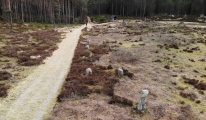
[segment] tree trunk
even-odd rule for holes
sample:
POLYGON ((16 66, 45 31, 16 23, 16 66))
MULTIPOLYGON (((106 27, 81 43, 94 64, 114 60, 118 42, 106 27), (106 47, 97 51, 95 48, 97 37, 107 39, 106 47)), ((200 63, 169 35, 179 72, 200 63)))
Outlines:
POLYGON ((204 14, 204 4, 203 0, 201 0, 201 14, 204 14))
POLYGON ((144 0, 144 8, 143 17, 145 17, 146 7, 146 3, 147 5, 146 0, 144 0))
POLYGON ((123 12, 122 14, 124 17, 125 13, 125 9, 124 0, 123 3, 123 12))
POLYGON ((63 17, 62 22, 63 23, 65 23, 65 5, 64 0, 63 0, 62 9, 62 19, 63 17))
POLYGON ((13 31, 13 24, 12 17, 12 13, 11 12, 9 13, 10 19, 10 31, 13 31))
POLYGON ((23 0, 21 0, 21 10, 22 18, 22 22, 24 22, 24 15, 23 4, 23 0))
MULTIPOLYGON (((136 13, 135 13, 137 18, 138 14, 138 12, 137 14, 138 10, 137 8, 139 7, 136 8, 136 13)), ((137 5, 136 4, 136 6, 137 6, 137 5)))
POLYGON ((123 8, 122 14, 124 17, 124 0, 123 3, 123 7, 122 10, 123 8))
POLYGON ((141 4, 140 2, 140 17, 142 17, 142 0, 140 0, 141 4))
POLYGON ((120 17, 122 14, 122 0, 121 0, 120 5, 120 12, 119 10, 120 13, 120 17))
POLYGON ((8 8, 9 12, 8 10, 9 16, 10 21, 9 19, 10 22, 10 31, 12 32, 13 31, 13 27, 12 16, 11 5, 10 0, 8 0, 8 8))
POLYGON ((73 23, 75 22, 74 16, 74 12, 75 12, 73 7, 72 12, 72 14, 73 18, 72 16, 73 21, 72 19, 73 23))
POLYGON ((52 0, 52 4, 54 12, 54 21, 55 23, 59 23, 60 21, 60 6, 58 0, 52 0))
POLYGON ((120 14, 118 12, 118 7, 117 0, 116 0, 115 11, 116 15, 120 14))
POLYGON ((14 9, 15 11, 15 18, 18 22, 18 8, 17 1, 15 1, 14 9))
POLYGON ((31 22, 31 6, 29 4, 29 22, 31 22))
POLYGON ((113 0, 112 3, 112 16, 114 13, 113 8, 114 10, 113 4, 113 0))
POLYGON ((0 1, 0 19, 3 14, 3 11, 1 5, 2 7, 2 3, 0 1))
POLYGON ((69 12, 68 10, 69 14, 69 23, 71 23, 71 5, 70 0, 68 2, 68 8, 69 12))
POLYGON ((100 4, 100 0, 99 1, 99 17, 101 14, 101 9, 100 4))

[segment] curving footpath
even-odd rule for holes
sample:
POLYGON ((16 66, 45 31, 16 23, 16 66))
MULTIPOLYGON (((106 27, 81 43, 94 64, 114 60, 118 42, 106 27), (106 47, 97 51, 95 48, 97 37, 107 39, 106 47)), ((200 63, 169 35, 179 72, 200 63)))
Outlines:
POLYGON ((45 59, 45 64, 40 65, 37 69, 34 70, 32 74, 31 74, 21 82, 17 84, 14 88, 10 90, 8 97, 3 100, 0 104, 0 120, 40 120, 48 118, 56 102, 56 99, 60 91, 66 77, 69 71, 73 56, 74 56, 74 52, 78 42, 79 37, 81 34, 81 30, 85 27, 83 26, 80 27, 75 29, 71 33, 67 32, 66 37, 59 45, 59 49, 55 51, 54 51, 53 55, 46 60, 45 59))

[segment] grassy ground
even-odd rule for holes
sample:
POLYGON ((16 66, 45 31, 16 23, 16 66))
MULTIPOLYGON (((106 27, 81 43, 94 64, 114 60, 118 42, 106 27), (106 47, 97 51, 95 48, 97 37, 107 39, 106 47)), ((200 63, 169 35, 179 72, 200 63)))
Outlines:
MULTIPOLYGON (((75 73, 81 74, 71 78, 73 71, 69 74, 61 95, 62 101, 55 107, 53 115, 51 118, 56 120, 63 119, 108 119, 106 120, 119 119, 170 120, 183 119, 193 120, 198 119, 205 119, 206 108, 205 103, 206 77, 205 79, 206 69, 205 46, 206 44, 205 25, 197 23, 187 23, 179 24, 179 22, 157 22, 153 21, 143 22, 133 21, 129 20, 128 26, 122 26, 120 22, 112 23, 105 25, 96 26, 91 30, 83 32, 82 38, 91 40, 91 44, 97 46, 102 45, 104 39, 107 41, 107 47, 112 49, 106 54, 101 54, 99 59, 87 65, 87 53, 79 56, 79 52, 76 52, 80 59, 75 59, 74 61, 78 60, 87 66, 82 68, 73 66, 72 71, 79 69, 75 73), (111 74, 115 75, 115 69, 119 67, 123 67, 125 72, 129 70, 133 77, 129 77, 127 73, 123 78, 118 78, 118 82, 113 86, 107 85, 103 87, 97 83, 103 81, 100 76, 96 78, 97 71, 94 69, 94 75, 85 80, 84 72, 86 67, 91 67, 95 69, 101 66, 108 66, 112 64, 113 70, 105 70, 111 74), (147 112, 143 115, 136 113, 136 104, 138 103, 140 96, 140 91, 145 88, 150 91, 147 103, 147 112), (82 90, 82 94, 75 87, 80 83, 88 83, 91 79, 93 82, 93 86, 83 85, 82 90), (113 94, 108 95, 101 92, 101 88, 110 88, 114 89, 113 94), (100 90, 97 92, 93 91, 92 93, 88 88, 100 90), (69 89, 73 86, 73 92, 69 89), (73 80, 78 83, 73 84, 73 80), (81 82, 77 80, 79 79, 83 80, 81 82), (76 79, 77 76, 81 78, 76 79)), ((85 42, 80 42, 81 49, 77 48, 78 51, 85 52, 84 47, 85 42)), ((95 55, 99 55, 94 53, 96 51, 90 51, 95 55)), ((105 78, 109 76, 106 73, 105 78)))
POLYGON ((52 24, 30 23, 14 23, 13 26, 13 31, 11 32, 9 28, 9 24, 4 22, 0 22, 0 29, 1 27, 0 34, 0 72, 2 72, 0 76, 0 88, 2 92, 0 95, 0 97, 6 97, 9 86, 15 86, 15 83, 23 79, 31 73, 38 65, 43 63, 43 60, 52 55, 53 51, 57 49, 57 45, 61 40, 64 36, 63 33, 58 31, 59 28, 64 27, 68 27, 66 28, 71 29, 76 25, 56 25, 55 28, 52 24))

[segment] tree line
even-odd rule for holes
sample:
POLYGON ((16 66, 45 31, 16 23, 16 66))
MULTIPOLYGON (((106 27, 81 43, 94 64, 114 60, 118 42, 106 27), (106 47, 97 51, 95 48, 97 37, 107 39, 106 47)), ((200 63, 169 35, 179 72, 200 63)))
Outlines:
POLYGON ((152 16, 160 14, 164 14, 183 15, 187 14, 188 15, 195 15, 206 14, 206 0, 0 0, 0 18, 5 19, 17 21, 26 22, 34 22, 57 23, 66 23, 83 22, 88 14, 90 16, 97 15, 110 14, 122 16, 128 16, 139 17, 152 16))
POLYGON ((86 0, 1 0, 0 3, 0 15, 1 19, 9 19, 7 14, 11 14, 14 21, 21 22, 36 22, 55 23, 73 23, 75 22, 75 18, 81 18, 78 20, 83 20, 86 15, 87 9, 86 10, 87 7, 86 0))
POLYGON ((88 10, 90 15, 94 15, 109 14, 124 16, 131 16, 140 17, 151 16, 161 14, 183 15, 195 15, 206 14, 206 0, 89 0, 88 3, 89 8, 88 10))

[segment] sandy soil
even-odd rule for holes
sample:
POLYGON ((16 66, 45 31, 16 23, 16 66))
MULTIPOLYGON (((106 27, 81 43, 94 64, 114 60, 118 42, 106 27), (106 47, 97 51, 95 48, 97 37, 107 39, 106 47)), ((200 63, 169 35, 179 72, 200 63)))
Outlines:
POLYGON ((8 97, 1 101, 0 104, 0 119, 3 120, 29 120, 33 119, 38 120, 47 118, 48 114, 52 111, 53 107, 55 104, 57 96, 64 81, 66 76, 69 71, 70 66, 79 37, 84 26, 82 26, 78 28, 73 30, 72 32, 68 30, 65 29, 62 31, 67 32, 66 37, 59 45, 59 49, 54 52, 52 57, 51 57, 46 60, 45 59, 45 64, 41 65, 36 69, 26 78, 15 87, 9 91, 9 93, 8 97))

